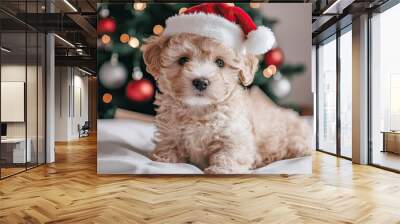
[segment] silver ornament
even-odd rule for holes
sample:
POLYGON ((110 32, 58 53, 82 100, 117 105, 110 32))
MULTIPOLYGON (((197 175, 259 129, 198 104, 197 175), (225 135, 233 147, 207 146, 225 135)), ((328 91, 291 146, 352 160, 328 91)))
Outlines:
POLYGON ((104 7, 105 8, 103 8, 99 11, 99 15, 101 18, 105 18, 109 16, 110 12, 109 9, 104 7))
POLYGON ((291 84, 289 80, 280 73, 278 73, 274 75, 269 85, 272 91, 278 98, 282 98, 287 96, 290 93, 291 89, 291 84))
POLYGON ((114 54, 109 62, 104 63, 100 68, 99 75, 99 79, 102 85, 110 89, 116 89, 121 87, 125 84, 127 77, 127 73, 126 69, 122 63, 118 62, 117 55, 114 54))
POLYGON ((132 74, 132 79, 137 80, 139 80, 143 78, 143 74, 140 68, 141 67, 136 67, 138 66, 134 67, 132 74))

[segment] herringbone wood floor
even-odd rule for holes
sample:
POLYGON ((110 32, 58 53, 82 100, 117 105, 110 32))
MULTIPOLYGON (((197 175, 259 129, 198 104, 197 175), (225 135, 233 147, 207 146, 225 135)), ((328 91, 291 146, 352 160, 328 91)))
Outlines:
POLYGON ((348 161, 320 153, 315 153, 313 167, 314 174, 307 176, 239 176, 217 177, 191 176, 131 176, 127 175, 111 176, 100 176, 96 174, 96 139, 92 137, 80 141, 57 145, 57 163, 40 167, 7 179, 0 181, 0 223, 165 223, 316 223, 400 223, 400 175, 375 168, 366 166, 353 165, 348 161))

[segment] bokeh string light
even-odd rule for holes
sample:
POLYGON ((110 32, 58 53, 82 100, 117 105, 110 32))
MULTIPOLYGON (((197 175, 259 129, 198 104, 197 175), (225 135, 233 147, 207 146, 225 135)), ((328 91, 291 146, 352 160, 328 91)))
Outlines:
POLYGON ((112 99, 112 95, 109 93, 105 93, 102 98, 103 102, 107 104, 111 103, 112 99))
POLYGON ((140 43, 138 39, 135 37, 131 37, 128 44, 133 48, 135 48, 139 47, 140 43))
POLYGON ((111 41, 111 37, 109 35, 105 34, 103 36, 102 34, 101 41, 104 45, 105 45, 109 44, 111 41))
POLYGON ((249 4, 251 8, 255 9, 260 8, 261 4, 259 3, 253 2, 249 4))
POLYGON ((277 67, 275 65, 271 65, 269 66, 263 70, 263 76, 267 78, 269 78, 275 74, 276 74, 277 70, 277 67))
POLYGON ((188 9, 186 7, 183 7, 179 9, 179 14, 185 13, 184 12, 188 9))
POLYGON ((157 35, 161 34, 162 33, 164 29, 163 26, 162 26, 158 24, 159 25, 155 25, 153 28, 153 33, 157 35))
POLYGON ((143 11, 147 6, 147 4, 145 3, 134 3, 134 9, 139 11, 143 11))
POLYGON ((130 36, 128 34, 124 33, 120 35, 120 39, 121 43, 128 43, 130 39, 130 36))

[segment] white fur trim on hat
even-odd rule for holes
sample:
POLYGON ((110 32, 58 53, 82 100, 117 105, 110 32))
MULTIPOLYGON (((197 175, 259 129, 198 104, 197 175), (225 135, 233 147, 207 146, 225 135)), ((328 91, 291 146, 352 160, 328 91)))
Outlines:
POLYGON ((244 43, 244 46, 247 52, 256 55, 265 53, 271 49, 274 45, 276 41, 275 37, 273 33, 270 28, 264 26, 260 26, 255 30, 254 30, 249 33, 248 32, 247 38, 244 43))
POLYGON ((261 54, 266 52, 271 49, 275 42, 275 38, 272 32, 269 28, 262 26, 258 27, 257 30, 251 31, 246 38, 243 31, 240 26, 222 17, 217 15, 198 12, 199 13, 174 15, 166 20, 166 27, 163 33, 163 36, 169 36, 181 33, 190 33, 213 38, 221 42, 227 46, 236 50, 252 54, 261 54))

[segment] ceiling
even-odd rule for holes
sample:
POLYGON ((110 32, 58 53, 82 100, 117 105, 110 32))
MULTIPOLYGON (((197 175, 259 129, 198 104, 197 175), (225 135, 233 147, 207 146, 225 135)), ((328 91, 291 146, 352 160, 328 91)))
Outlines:
POLYGON ((0 0, 0 19, 2 34, 2 46, 5 46, 12 51, 7 54, 8 60, 17 61, 25 61, 25 55, 29 59, 36 54, 37 48, 34 43, 30 43, 32 38, 31 32, 35 33, 52 32, 56 33, 55 43, 56 65, 63 64, 82 67, 95 73, 96 63, 96 27, 97 21, 96 8, 97 0, 48 0, 47 6, 45 0, 0 0), (28 44, 25 43, 25 37, 28 44), (52 13, 49 13, 50 9, 52 13))
POLYGON ((336 32, 337 27, 341 28, 346 25, 351 24, 352 18, 366 12, 371 11, 380 6, 389 0, 309 0, 313 4, 312 31, 313 39, 313 43, 316 43, 330 35, 334 32, 336 32))

